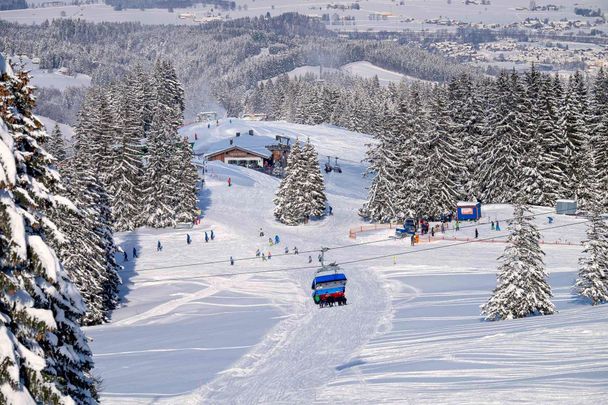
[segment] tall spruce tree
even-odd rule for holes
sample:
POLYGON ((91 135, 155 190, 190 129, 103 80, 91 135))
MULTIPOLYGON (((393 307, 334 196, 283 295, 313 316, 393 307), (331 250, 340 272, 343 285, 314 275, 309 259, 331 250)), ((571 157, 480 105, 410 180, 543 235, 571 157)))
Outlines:
POLYGON ((591 111, 592 119, 589 128, 591 135, 591 145, 595 153, 595 160, 599 194, 604 196, 602 203, 604 209, 608 209, 608 76, 604 70, 600 69, 593 85, 593 91, 591 111))
POLYGON ((553 314, 555 310, 551 300, 552 295, 551 288, 546 279, 547 275, 543 259, 544 254, 539 245, 540 233, 536 227, 527 216, 529 211, 526 207, 517 203, 514 208, 514 217, 510 235, 507 241, 508 245, 500 258, 502 262, 498 269, 497 286, 488 302, 481 307, 482 313, 487 320, 500 320, 521 318, 532 315, 544 315, 553 314))
POLYGON ((585 185, 589 191, 587 202, 587 210, 589 217, 589 221, 587 225, 587 238, 583 243, 583 252, 584 256, 579 259, 579 272, 575 287, 577 294, 587 299, 594 305, 608 302, 608 226, 605 220, 601 215, 603 211, 603 195, 598 177, 596 161, 590 147, 585 147, 584 161, 586 169, 585 185))
POLYGON ((303 148, 297 140, 290 152, 288 159, 284 177, 279 186, 274 200, 275 206, 274 215, 279 222, 289 225, 296 225, 306 222, 312 217, 320 217, 324 214, 326 200, 323 181, 320 171, 316 152, 309 142, 303 148))
POLYGON ((44 144, 46 136, 39 121, 32 113, 34 101, 28 75, 24 72, 15 73, 0 54, 0 305, 0 344, 2 355, 0 361, 0 403, 31 404, 97 403, 96 385, 91 373, 93 362, 85 337, 77 323, 86 308, 49 243, 50 238, 59 241, 65 239, 48 215, 54 208, 72 206, 66 199, 51 192, 60 178, 51 167, 52 156, 39 146, 44 144))
MULTIPOLYGON (((183 196, 184 189, 195 190, 195 183, 191 183, 184 186, 177 176, 187 170, 191 170, 192 161, 178 161, 176 157, 180 154, 181 141, 178 136, 178 129, 183 120, 184 103, 183 99, 184 95, 182 87, 178 80, 174 69, 170 63, 158 61, 155 66, 152 79, 155 89, 155 102, 153 117, 147 141, 148 151, 146 158, 147 162, 145 172, 146 182, 144 208, 142 212, 145 216, 144 221, 147 225, 154 227, 161 227, 174 226, 177 220, 175 208, 178 196, 183 196)), ((190 182, 195 176, 188 176, 190 182)), ((193 200, 191 196, 187 201, 193 200)))
POLYGON ((65 160, 67 156, 63 136, 58 124, 55 124, 52 132, 45 143, 45 149, 54 157, 56 162, 61 162, 65 160))
POLYGON ((119 93, 115 95, 116 101, 115 112, 117 120, 117 128, 114 151, 114 162, 112 168, 108 191, 112 199, 112 212, 114 219, 114 230, 119 231, 132 230, 138 226, 143 207, 142 198, 143 168, 141 142, 145 135, 145 130, 141 108, 136 107, 141 100, 137 96, 137 83, 131 75, 124 84, 118 85, 119 93))
MULTIPOLYGON (((79 209, 78 213, 69 218, 70 239, 72 244, 63 254, 67 270, 74 275, 74 281, 81 293, 87 305, 87 311, 82 323, 90 325, 108 321, 110 311, 116 308, 118 301, 118 289, 120 282, 118 271, 119 267, 114 258, 116 247, 113 240, 113 221, 111 213, 111 200, 105 185, 103 169, 105 165, 100 163, 107 154, 112 154, 112 139, 107 140, 107 148, 95 143, 99 139, 100 129, 96 126, 103 114, 99 115, 99 111, 110 111, 106 101, 95 92, 85 102, 80 112, 74 135, 74 156, 63 171, 68 179, 71 196, 79 209)), ((108 123, 100 131, 108 131, 112 124, 108 123)))
POLYGON ((421 203, 424 207, 423 211, 426 215, 437 216, 453 210, 457 202, 464 194, 461 186, 462 170, 464 163, 455 126, 449 114, 445 89, 438 86, 433 91, 429 112, 432 119, 426 131, 422 135, 426 152, 427 164, 421 174, 427 184, 421 203))
POLYGON ((196 184, 198 180, 198 173, 196 168, 192 162, 193 157, 192 148, 187 139, 183 139, 178 144, 176 150, 177 152, 174 157, 176 161, 175 167, 179 170, 175 173, 175 177, 178 181, 178 191, 175 197, 175 217, 177 222, 191 222, 194 218, 197 207, 196 188, 196 184))
POLYGON ((399 120, 404 112, 387 109, 385 113, 385 121, 387 128, 375 137, 377 142, 369 147, 367 157, 369 164, 366 174, 373 177, 368 193, 368 199, 360 210, 360 215, 373 221, 388 222, 396 220, 399 216, 401 205, 411 205, 406 201, 399 201, 396 186, 401 178, 397 166, 399 162, 397 158, 398 152, 394 150, 396 145, 401 145, 394 138, 396 133, 406 129, 399 127, 399 120))
POLYGON ((308 217, 319 217, 323 216, 326 208, 327 199, 325 193, 324 179, 320 170, 318 155, 313 145, 307 140, 302 149, 302 158, 305 169, 306 179, 303 185, 305 187, 302 191, 305 195, 303 202, 303 209, 308 217))

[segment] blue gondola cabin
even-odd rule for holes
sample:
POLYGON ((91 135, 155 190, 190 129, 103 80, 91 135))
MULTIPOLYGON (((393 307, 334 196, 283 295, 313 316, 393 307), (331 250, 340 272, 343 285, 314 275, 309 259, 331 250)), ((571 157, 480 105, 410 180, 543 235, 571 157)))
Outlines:
POLYGON ((481 219, 481 203, 477 202, 457 202, 457 219, 460 221, 473 221, 481 219))

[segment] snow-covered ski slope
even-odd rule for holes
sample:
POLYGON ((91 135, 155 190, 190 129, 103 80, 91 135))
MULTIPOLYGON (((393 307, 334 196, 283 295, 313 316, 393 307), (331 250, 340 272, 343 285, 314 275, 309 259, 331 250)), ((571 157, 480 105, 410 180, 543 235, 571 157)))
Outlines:
MULTIPOLYGON (((326 178, 329 199, 335 214, 325 220, 298 227, 286 227, 273 221, 273 195, 279 181, 255 171, 213 162, 200 201, 205 214, 201 224, 190 230, 142 230, 118 235, 119 243, 129 252, 136 245, 141 258, 127 262, 123 273, 125 305, 114 313, 111 324, 89 328, 98 373, 102 380, 103 404, 153 404, 464 403, 497 402, 602 403, 608 390, 608 320, 608 306, 592 307, 574 301, 569 290, 574 280, 580 246, 544 246, 558 315, 492 323, 480 321, 479 308, 495 286, 496 260, 505 244, 478 243, 449 247, 453 242, 435 242, 412 247, 404 240, 391 240, 328 251, 327 258, 342 263, 348 278, 348 306, 318 309, 310 297, 310 285, 316 266, 316 251, 310 266, 305 251, 323 246, 336 247, 388 238, 389 230, 361 234, 356 241, 348 239, 348 228, 361 223, 356 212, 365 197, 367 180, 360 178, 365 166, 357 162, 364 156, 368 136, 326 126, 313 127, 276 122, 225 121, 208 129, 206 124, 184 127, 182 134, 198 137, 196 151, 218 140, 253 129, 256 134, 309 137, 321 154, 344 157, 343 174, 330 173, 326 178), (228 258, 250 258, 258 248, 273 254, 271 261, 239 260, 231 267, 228 258), (286 246, 299 248, 300 255, 280 256, 286 246), (213 229, 217 239, 205 244, 203 231, 213 229), (270 247, 266 239, 279 233, 282 244, 270 247), (156 240, 163 242, 163 252, 156 252, 156 240), (194 238, 190 247, 186 243, 186 232, 194 238), (231 176, 233 187, 227 187, 226 177, 231 176), (357 261, 384 255, 378 260, 357 261), (258 237, 260 226, 266 237, 258 237)), ((576 224, 543 232, 543 239, 579 242, 585 231, 580 219, 560 216, 549 226, 547 208, 535 208, 539 227, 576 224)), ((508 206, 484 206, 484 218, 503 219, 512 216, 508 206)), ((494 234, 489 224, 478 224, 480 239, 494 234)), ((472 237, 475 227, 463 227, 457 235, 472 237)))

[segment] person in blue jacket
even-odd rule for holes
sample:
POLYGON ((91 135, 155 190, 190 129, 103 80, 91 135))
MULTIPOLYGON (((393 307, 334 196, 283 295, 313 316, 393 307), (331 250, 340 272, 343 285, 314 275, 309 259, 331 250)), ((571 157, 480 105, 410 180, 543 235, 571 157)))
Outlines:
POLYGON ((214 232, 212 229, 210 232, 210 236, 211 240, 214 240, 215 234, 214 236, 214 232))
POLYGON ((275 235, 275 244, 279 244, 280 243, 280 239, 278 235, 275 235))
POLYGON ((188 245, 191 244, 191 238, 189 234, 187 234, 187 243, 188 245))
POLYGON ((209 241, 209 237, 207 232, 205 230, 205 242, 208 242, 209 241))

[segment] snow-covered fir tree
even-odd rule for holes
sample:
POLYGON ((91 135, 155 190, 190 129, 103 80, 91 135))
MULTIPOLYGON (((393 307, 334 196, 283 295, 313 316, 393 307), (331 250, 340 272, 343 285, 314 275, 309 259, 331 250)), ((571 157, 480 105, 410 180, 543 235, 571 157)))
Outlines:
POLYGON ((432 119, 427 127, 427 131, 422 135, 427 162, 420 175, 426 182, 421 202, 425 215, 438 216, 454 209, 458 200, 462 198, 464 192, 461 186, 462 172, 464 165, 463 154, 458 133, 452 120, 447 107, 447 95, 442 88, 436 87, 433 92, 429 114, 432 119))
POLYGON ((306 180, 301 191, 304 193, 303 209, 308 217, 321 217, 325 212, 327 200, 325 193, 324 179, 320 170, 318 155, 314 147, 308 138, 302 149, 302 158, 305 168, 306 180))
POLYGON ((55 125, 52 131, 44 145, 46 150, 54 157, 56 162, 60 162, 65 160, 67 156, 66 151, 63 135, 60 129, 58 124, 55 125))
POLYGON ((304 221, 298 206, 301 202, 297 193, 297 188, 298 180, 296 179, 304 169, 300 143, 301 142, 297 141, 292 147, 289 154, 284 176, 277 190, 274 201, 275 206, 274 215, 278 221, 288 225, 297 225, 304 221))
POLYGON ((540 233, 529 217, 529 210, 521 204, 516 204, 514 208, 513 221, 510 229, 511 233, 507 241, 508 245, 499 259, 502 262, 498 269, 497 286, 488 302, 481 307, 483 316, 488 320, 501 320, 521 318, 532 315, 543 315, 554 314, 555 308, 551 301, 551 288, 547 281, 547 274, 543 260, 543 252, 540 247, 540 233))
POLYGON ((593 85, 593 95, 591 101, 591 122, 588 127, 591 134, 591 146, 595 153, 595 158, 596 172, 598 183, 598 192, 605 197, 601 203, 605 209, 608 209, 608 76, 604 69, 600 69, 593 85))
MULTIPOLYGON (((408 201, 399 201, 399 195, 396 186, 401 178, 399 170, 400 161, 396 158, 400 153, 394 148, 402 145, 397 139, 395 133, 407 130, 401 124, 400 120, 405 113, 405 105, 401 104, 402 109, 397 111, 385 110, 385 121, 387 125, 386 130, 375 136, 377 143, 370 145, 367 155, 369 166, 366 175, 373 176, 369 190, 367 201, 360 210, 360 215, 373 221, 384 222, 391 222, 400 217, 400 206, 411 206, 408 201)), ((407 155, 399 157, 406 160, 404 167, 408 164, 407 155)))
POLYGON ((482 190, 481 200, 487 203, 492 202, 496 203, 512 201, 514 194, 524 194, 519 182, 523 179, 522 173, 523 169, 522 156, 525 152, 523 143, 524 135, 522 130, 524 126, 521 113, 521 99, 522 91, 520 83, 516 75, 503 72, 496 81, 491 108, 482 141, 481 162, 479 173, 482 190))
POLYGON ((114 258, 116 247, 113 240, 113 221, 111 211, 111 199, 105 187, 103 169, 104 165, 100 163, 109 149, 103 148, 95 143, 99 134, 99 129, 95 127, 100 116, 96 113, 103 110, 99 104, 105 102, 99 97, 99 93, 93 93, 87 100, 80 113, 79 120, 74 133, 74 155, 69 164, 64 167, 63 172, 67 178, 70 195, 79 210, 76 214, 69 217, 67 226, 70 245, 60 252, 66 267, 73 276, 74 282, 80 291, 87 305, 87 312, 82 322, 87 325, 107 322, 110 311, 116 308, 118 301, 118 289, 120 282, 118 274, 119 267, 114 258))
POLYGON ((196 189, 196 185, 198 181, 198 173, 196 167, 192 162, 193 157, 192 148, 187 139, 184 139, 177 144, 175 158, 175 166, 177 170, 175 177, 178 181, 178 190, 175 196, 175 218, 177 222, 191 222, 194 218, 197 207, 196 189))
POLYGON ((136 107, 138 102, 142 102, 137 93, 137 84, 131 75, 126 82, 117 86, 119 92, 113 96, 116 100, 114 109, 117 123, 117 127, 114 151, 114 159, 108 191, 112 199, 112 212, 114 219, 114 230, 119 231, 132 230, 138 226, 143 206, 142 202, 143 166, 141 142, 145 135, 145 128, 142 115, 142 109, 136 107))
POLYGON ((319 217, 324 214, 326 199, 324 188, 323 178, 320 172, 317 154, 312 145, 308 142, 303 148, 297 140, 289 154, 285 171, 285 175, 279 186, 274 200, 275 206, 274 215, 278 221, 288 225, 296 225, 306 222, 312 217, 319 217))
POLYGON ((39 146, 47 140, 42 125, 32 113, 34 101, 28 75, 24 72, 15 73, 0 54, 0 306, 0 374, 1 378, 0 403, 17 404, 97 404, 96 382, 91 375, 93 360, 85 337, 78 324, 86 308, 81 298, 49 243, 50 238, 61 244, 65 239, 48 215, 53 209, 74 208, 68 200, 51 192, 60 179, 56 171, 51 168, 52 156, 39 146))
MULTIPOLYGON (((153 117, 147 141, 148 152, 146 158, 145 176, 144 205, 142 212, 146 224, 153 227, 160 227, 173 226, 178 220, 178 214, 183 220, 189 210, 195 208, 189 208, 196 197, 195 185, 197 177, 192 174, 194 169, 191 160, 179 159, 187 152, 182 149, 184 145, 178 136, 177 131, 183 120, 184 103, 183 98, 183 89, 177 80, 175 70, 169 62, 158 61, 155 66, 152 79, 155 89, 155 104, 153 112, 153 117), (177 213, 176 208, 178 197, 184 204, 177 213), (184 178, 178 177, 185 173, 189 173, 184 178)), ((189 221, 193 219, 191 215, 189 221)))
POLYGON ((603 211, 603 194, 601 190, 597 171, 596 160, 591 148, 587 147, 584 161, 585 165, 585 179, 588 190, 587 209, 589 220, 586 233, 587 237, 583 244, 583 256, 579 261, 579 271, 575 286, 576 293, 588 300, 594 305, 608 302, 608 226, 605 219, 601 215, 603 211))

